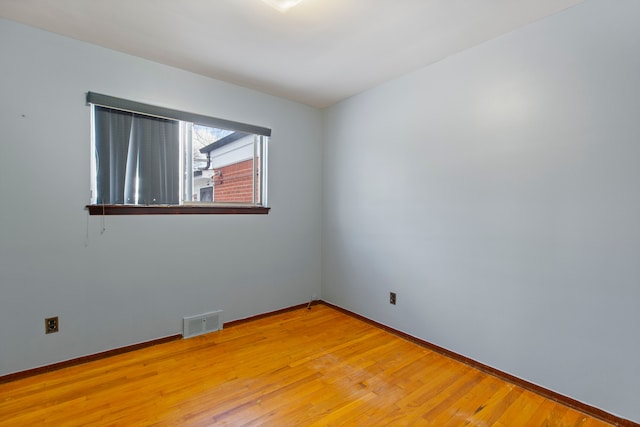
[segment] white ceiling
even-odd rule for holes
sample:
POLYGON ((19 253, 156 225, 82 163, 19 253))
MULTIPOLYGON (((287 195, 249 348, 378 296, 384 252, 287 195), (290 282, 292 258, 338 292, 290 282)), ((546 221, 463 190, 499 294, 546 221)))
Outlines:
POLYGON ((0 0, 0 16, 77 39, 318 107, 325 107, 383 82, 433 63, 453 54, 577 4, 585 0, 305 0, 286 13, 279 12, 259 0, 0 0))

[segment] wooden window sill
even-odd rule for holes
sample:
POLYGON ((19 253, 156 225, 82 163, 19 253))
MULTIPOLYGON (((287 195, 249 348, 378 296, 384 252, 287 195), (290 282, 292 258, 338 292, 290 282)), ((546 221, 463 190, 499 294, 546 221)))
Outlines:
POLYGON ((168 215, 203 214, 207 215, 224 214, 244 214, 265 215, 269 213, 270 207, 246 206, 242 206, 184 205, 167 206, 165 205, 87 205, 86 207, 90 215, 168 215))

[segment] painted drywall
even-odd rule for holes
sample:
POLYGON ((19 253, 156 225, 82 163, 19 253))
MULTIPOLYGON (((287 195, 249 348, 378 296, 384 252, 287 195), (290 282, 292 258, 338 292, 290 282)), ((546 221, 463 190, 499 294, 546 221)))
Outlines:
POLYGON ((7 374, 182 332, 182 317, 223 308, 225 322, 306 302, 312 294, 321 294, 321 113, 315 109, 0 19, 0 277, 0 375, 7 374), (273 210, 266 216, 149 216, 105 217, 105 233, 101 234, 101 217, 89 217, 83 207, 89 202, 90 158, 90 108, 84 103, 87 90, 143 102, 273 128, 269 164, 269 203, 273 210), (44 317, 60 317, 60 333, 44 335, 44 317))
POLYGON ((589 0, 582 4, 337 104, 326 111, 324 177, 323 296, 325 300, 573 398, 635 421, 640 421, 640 309, 640 76, 640 1, 589 0), (397 291, 397 306, 389 305, 389 291, 397 291))

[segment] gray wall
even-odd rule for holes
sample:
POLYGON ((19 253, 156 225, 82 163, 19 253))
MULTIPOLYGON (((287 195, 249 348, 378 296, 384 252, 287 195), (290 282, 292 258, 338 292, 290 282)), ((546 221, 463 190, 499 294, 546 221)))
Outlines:
POLYGON ((182 317, 223 308, 225 322, 306 302, 313 293, 321 294, 321 153, 322 117, 319 110, 2 20, 0 24, 0 375, 179 333, 182 317), (88 217, 84 207, 89 202, 90 110, 85 104, 85 93, 89 90, 139 101, 273 128, 270 160, 270 204, 273 208, 269 216, 131 216, 106 218, 106 232, 100 236, 101 217, 88 217), (44 317, 60 315, 60 333, 44 336, 44 317))
POLYGON ((640 421, 640 215, 640 2, 636 0, 590 0, 581 5, 474 48, 335 105, 326 112, 325 162, 324 166, 323 299, 522 378, 619 415, 640 421), (388 291, 397 291, 398 306, 388 305, 388 291))

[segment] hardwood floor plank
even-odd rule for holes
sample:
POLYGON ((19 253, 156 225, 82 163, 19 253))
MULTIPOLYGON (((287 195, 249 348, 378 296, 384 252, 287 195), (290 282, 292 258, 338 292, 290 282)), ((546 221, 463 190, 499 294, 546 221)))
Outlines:
POLYGON ((609 425, 449 358, 324 305, 315 305, 311 310, 303 309, 281 313, 249 322, 241 322, 230 328, 206 335, 162 344, 0 385, 0 426, 201 426, 220 425, 275 426, 406 425, 551 426, 601 427, 609 425))
POLYGON ((500 416, 495 423, 496 426, 503 427, 508 427, 513 425, 513 420, 517 420, 520 416, 528 420, 535 413, 540 405, 544 402, 545 398, 525 390, 522 393, 500 416))
POLYGON ((471 408, 467 406, 469 397, 476 387, 484 387, 489 380, 486 374, 479 372, 472 372, 460 378, 453 387, 446 389, 442 394, 435 397, 430 401, 429 410, 422 415, 422 418, 431 422, 435 425, 441 426, 450 421, 462 410, 471 408))
POLYGON ((520 397, 524 391, 522 388, 505 383, 499 392, 494 394, 477 408, 473 415, 469 417, 466 421, 469 422, 475 421, 481 424, 490 426, 496 424, 498 421, 504 414, 520 397))

